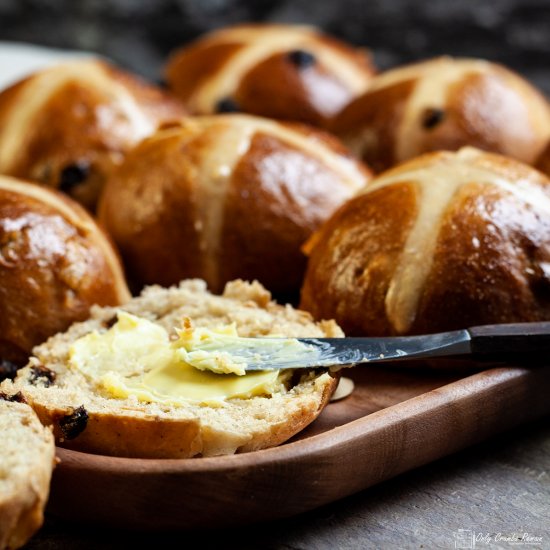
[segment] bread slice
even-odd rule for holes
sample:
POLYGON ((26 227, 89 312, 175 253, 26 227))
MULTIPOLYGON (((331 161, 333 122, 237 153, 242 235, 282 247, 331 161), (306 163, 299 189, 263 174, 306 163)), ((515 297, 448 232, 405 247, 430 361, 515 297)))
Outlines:
MULTIPOLYGON (((244 399, 228 399, 216 407, 190 402, 177 406, 163 403, 139 401, 135 396, 117 399, 75 369, 67 368, 69 347, 74 340, 94 330, 104 331, 114 321, 117 309, 112 307, 93 308, 90 320, 72 326, 67 332, 56 335, 34 349, 34 356, 13 381, 5 381, 2 386, 6 392, 21 392, 37 413, 44 424, 53 426, 58 443, 69 448, 112 456, 166 458, 221 455, 255 450, 280 444, 298 432, 315 419, 329 399, 336 385, 336 378, 327 372, 311 371, 293 377, 293 383, 269 397, 261 396, 244 399)), ((222 324, 235 323, 240 336, 280 335, 285 336, 338 337, 344 335, 333 321, 314 323, 308 313, 272 303, 270 294, 258 283, 251 284, 238 281, 228 283, 222 296, 210 294, 202 280, 189 280, 169 289, 151 286, 120 309, 158 323, 169 331, 180 324, 182 317, 189 317, 196 326, 213 328, 222 324)))
POLYGON ((44 507, 48 497, 55 452, 54 438, 50 429, 43 427, 33 410, 27 404, 6 400, 11 398, 0 392, 0 549, 12 549, 21 547, 42 524, 44 507))

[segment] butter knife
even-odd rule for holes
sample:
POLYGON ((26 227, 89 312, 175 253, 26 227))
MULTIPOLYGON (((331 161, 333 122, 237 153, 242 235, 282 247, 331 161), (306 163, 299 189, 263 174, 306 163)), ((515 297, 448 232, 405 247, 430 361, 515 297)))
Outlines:
MULTIPOLYGON (((273 369, 288 369, 336 366, 351 366, 393 361, 419 360, 440 357, 469 357, 478 361, 502 361, 528 363, 544 360, 550 361, 550 322, 500 324, 479 326, 461 330, 414 336, 379 337, 315 338, 242 338, 246 345, 232 349, 231 354, 246 362, 246 371, 273 369)), ((475 368, 479 369, 480 365, 476 363, 475 368)))

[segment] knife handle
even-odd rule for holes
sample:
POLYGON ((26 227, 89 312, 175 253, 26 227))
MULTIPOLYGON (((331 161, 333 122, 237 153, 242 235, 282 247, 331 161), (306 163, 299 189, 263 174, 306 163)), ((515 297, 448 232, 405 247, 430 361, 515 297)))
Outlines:
POLYGON ((531 323, 500 324, 487 325, 469 328, 471 352, 475 355, 485 356, 490 355, 505 359, 512 354, 516 360, 516 355, 532 357, 545 352, 550 355, 550 322, 535 322, 531 323))

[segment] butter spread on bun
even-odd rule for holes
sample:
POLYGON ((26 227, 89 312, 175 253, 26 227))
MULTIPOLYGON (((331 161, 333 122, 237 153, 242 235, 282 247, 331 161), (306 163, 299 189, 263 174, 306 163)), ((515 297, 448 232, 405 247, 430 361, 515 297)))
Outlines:
POLYGON ((116 397, 127 397, 134 394, 140 401, 149 402, 154 401, 178 405, 187 400, 209 403, 230 398, 249 398, 254 395, 270 395, 280 389, 284 378, 288 378, 288 372, 282 378, 278 370, 266 370, 245 374, 246 362, 230 354, 231 345, 245 339, 239 338, 234 325, 211 329, 186 327, 178 333, 182 335, 171 341, 168 333, 163 327, 145 319, 120 311, 117 322, 104 333, 94 331, 75 341, 69 351, 69 365, 81 372, 101 389, 116 397), (214 349, 207 350, 209 343, 214 345, 214 349))

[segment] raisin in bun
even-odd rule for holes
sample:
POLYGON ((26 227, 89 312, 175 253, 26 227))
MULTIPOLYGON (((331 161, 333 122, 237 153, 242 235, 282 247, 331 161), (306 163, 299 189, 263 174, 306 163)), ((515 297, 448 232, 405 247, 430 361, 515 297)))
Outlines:
POLYGON ((298 293, 306 261, 299 248, 330 214, 368 180, 369 173, 360 163, 351 158, 336 139, 319 131, 245 115, 215 115, 185 119, 179 124, 162 130, 136 147, 107 182, 98 211, 100 219, 114 239, 120 250, 128 272, 139 286, 153 283, 171 285, 184 278, 197 277, 205 279, 214 291, 220 291, 226 282, 236 278, 257 279, 276 294, 298 293))
POLYGON ((345 108, 335 120, 331 129, 359 156, 369 163, 375 171, 380 171, 425 152, 440 150, 454 150, 467 145, 513 157, 529 164, 534 162, 550 135, 550 113, 547 101, 535 88, 517 74, 499 65, 481 60, 442 57, 436 59, 387 71, 374 79, 368 91, 345 108))
POLYGON ((36 73, 0 93, 0 173, 32 180, 62 190, 90 209, 94 209, 100 189, 113 163, 119 163, 128 148, 155 131, 160 123, 182 116, 185 112, 179 102, 154 86, 145 83, 133 76, 99 60, 81 60, 57 65, 36 73))
POLYGON ((549 320, 550 316, 550 180, 539 172, 515 160, 469 148, 464 148, 456 152, 438 152, 424 155, 386 172, 373 180, 362 192, 339 209, 308 244, 309 264, 302 291, 301 307, 309 311, 317 318, 334 318, 349 335, 392 335, 436 332, 483 324, 549 320))
POLYGON ((287 25, 254 24, 236 26, 212 32, 173 54, 166 68, 166 78, 169 85, 184 102, 191 112, 197 114, 209 114, 232 111, 240 111, 272 118, 300 121, 322 126, 354 98, 366 90, 374 72, 370 59, 365 51, 355 49, 310 27, 287 25))
POLYGON ((0 312, 0 356, 4 369, 11 364, 20 365, 25 363, 32 348, 56 332, 66 329, 72 322, 86 318, 91 304, 116 305, 125 302, 129 296, 119 261, 110 243, 89 215, 77 204, 60 193, 36 185, 0 175, 0 312))

